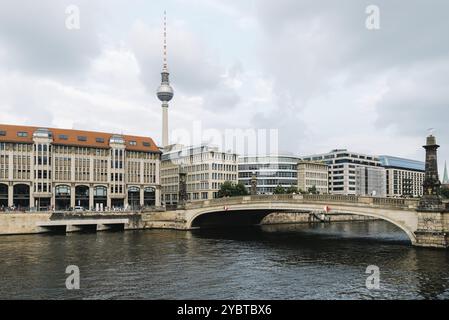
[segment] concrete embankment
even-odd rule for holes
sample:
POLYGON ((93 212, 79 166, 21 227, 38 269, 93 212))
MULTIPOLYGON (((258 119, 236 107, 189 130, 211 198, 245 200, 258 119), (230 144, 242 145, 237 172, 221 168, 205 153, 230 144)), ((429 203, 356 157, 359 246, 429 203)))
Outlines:
POLYGON ((101 231, 119 228, 125 230, 145 229, 140 213, 81 213, 62 213, 44 212, 42 213, 6 213, 0 214, 0 235, 29 234, 47 233, 56 231, 61 232, 63 231, 68 232, 88 230, 92 230, 101 231))
MULTIPOLYGON (((59 226, 59 231, 71 232, 91 228, 95 226, 94 230, 99 231, 111 229, 106 224, 113 225, 113 220, 116 220, 123 225, 123 230, 156 229, 169 229, 186 230, 185 221, 182 214, 171 211, 165 212, 161 211, 142 214, 138 213, 97 213, 93 212, 79 213, 54 213, 50 212, 42 213, 8 213, 0 214, 0 235, 27 234, 32 234, 54 232, 59 226), (122 222, 126 219, 126 223, 122 222)), ((277 224, 306 223, 321 222, 317 217, 308 213, 272 213, 263 219, 261 223, 264 225, 277 224)), ((361 216, 344 214, 327 214, 325 220, 329 222, 348 221, 360 221, 373 220, 373 218, 361 216)))
POLYGON ((42 221, 50 221, 51 213, 35 213, 31 214, 27 213, 7 213, 3 214, 0 214, 0 235, 23 234, 29 234, 46 232, 42 228, 38 226, 38 223, 42 221))

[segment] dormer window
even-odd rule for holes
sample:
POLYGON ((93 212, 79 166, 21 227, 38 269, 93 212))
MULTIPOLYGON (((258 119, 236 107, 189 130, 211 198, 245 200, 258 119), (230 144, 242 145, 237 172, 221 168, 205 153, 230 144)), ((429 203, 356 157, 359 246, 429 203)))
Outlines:
POLYGON ((137 144, 137 142, 135 141, 129 141, 129 145, 132 146, 136 146, 137 144))
POLYGON ((6 131, 2 130, 0 130, 0 136, 6 136, 6 131))
POLYGON ((96 142, 99 143, 104 143, 104 138, 96 138, 96 142))
POLYGON ((87 141, 87 137, 85 136, 79 136, 77 137, 78 141, 82 142, 86 142, 87 141))
POLYGON ((17 137, 27 137, 28 135, 28 133, 26 132, 17 132, 17 137))
POLYGON ((120 144, 124 144, 125 142, 122 136, 118 135, 113 135, 110 139, 110 143, 120 144))

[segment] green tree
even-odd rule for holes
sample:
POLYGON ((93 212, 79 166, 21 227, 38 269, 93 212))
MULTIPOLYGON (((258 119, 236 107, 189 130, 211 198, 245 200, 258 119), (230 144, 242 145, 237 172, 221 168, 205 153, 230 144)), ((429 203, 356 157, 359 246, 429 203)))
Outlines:
POLYGON ((440 191, 441 196, 446 199, 449 199, 449 187, 448 187, 445 186, 441 188, 440 191))
POLYGON ((286 192, 285 188, 279 185, 274 189, 273 193, 276 194, 285 194, 286 192))
POLYGON ((318 194, 318 192, 316 187, 315 185, 313 186, 312 187, 308 189, 308 192, 312 194, 318 194))
POLYGON ((244 196, 249 194, 248 190, 247 189, 244 184, 240 183, 239 183, 234 186, 235 191, 235 195, 238 196, 244 196))
POLYGON ((226 197, 230 197, 248 195, 248 192, 245 186, 241 183, 235 184, 229 181, 225 181, 222 185, 218 193, 218 197, 221 198, 226 197))
POLYGON ((218 193, 218 197, 221 198, 225 197, 229 197, 233 196, 234 190, 235 189, 233 184, 229 181, 225 181, 221 186, 221 187, 218 193))

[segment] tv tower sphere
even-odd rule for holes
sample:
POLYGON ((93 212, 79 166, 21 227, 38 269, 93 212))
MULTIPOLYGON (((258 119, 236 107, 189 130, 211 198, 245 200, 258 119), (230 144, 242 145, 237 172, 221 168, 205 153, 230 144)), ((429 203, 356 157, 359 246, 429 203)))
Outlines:
POLYGON ((173 99, 174 93, 173 89, 170 85, 168 81, 168 71, 164 71, 160 74, 162 74, 162 78, 164 79, 165 74, 167 78, 167 82, 163 80, 157 91, 157 96, 160 101, 164 102, 168 102, 173 99))

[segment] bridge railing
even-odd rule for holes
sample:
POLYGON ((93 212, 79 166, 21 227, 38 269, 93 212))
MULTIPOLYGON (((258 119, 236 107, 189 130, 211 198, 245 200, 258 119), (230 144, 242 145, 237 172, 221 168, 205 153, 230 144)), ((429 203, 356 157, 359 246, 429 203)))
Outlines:
POLYGON ((400 206, 404 206, 405 204, 405 199, 387 198, 373 198, 373 204, 379 205, 383 205, 400 206))
POLYGON ((354 195, 331 195, 327 194, 319 195, 309 194, 305 194, 304 196, 303 194, 303 199, 309 201, 314 201, 335 202, 339 202, 356 203, 359 201, 359 197, 354 195))
POLYGON ((301 194, 297 195, 293 194, 285 194, 281 195, 257 195, 233 197, 220 198, 202 201, 191 202, 186 204, 186 209, 190 209, 214 206, 223 206, 253 202, 287 201, 292 202, 314 202, 326 204, 338 203, 357 204, 365 206, 385 206, 399 208, 415 208, 419 200, 415 199, 382 198, 351 195, 335 195, 323 194, 325 195, 301 194))
POLYGON ((244 199, 246 198, 252 201, 263 201, 270 200, 277 201, 288 200, 292 200, 294 199, 294 195, 290 194, 280 194, 276 195, 253 195, 245 197, 242 198, 244 199))

